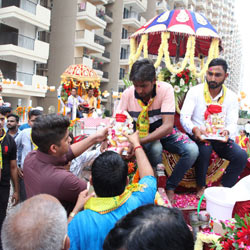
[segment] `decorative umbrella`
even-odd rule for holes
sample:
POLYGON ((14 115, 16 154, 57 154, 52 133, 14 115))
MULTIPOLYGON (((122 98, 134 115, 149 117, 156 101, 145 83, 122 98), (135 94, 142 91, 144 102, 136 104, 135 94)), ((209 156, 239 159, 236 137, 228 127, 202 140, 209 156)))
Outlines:
POLYGON ((87 66, 82 64, 79 64, 75 65, 70 65, 61 76, 61 84, 59 88, 58 89, 58 96, 59 100, 58 105, 58 110, 60 110, 60 103, 61 99, 64 103, 67 101, 68 97, 71 93, 71 90, 73 87, 78 88, 78 95, 82 96, 86 91, 84 90, 91 88, 95 89, 94 90, 94 95, 97 96, 100 94, 99 91, 100 79, 95 71, 87 66))
POLYGON ((70 65, 61 76, 63 78, 70 78, 74 79, 78 81, 83 81, 96 82, 100 82, 100 79, 94 70, 85 65, 81 64, 76 64, 78 65, 70 65))
POLYGON ((202 76, 205 72, 210 61, 219 55, 219 48, 220 38, 217 32, 205 17, 201 14, 182 9, 177 10, 167 11, 153 18, 139 29, 135 33, 131 35, 130 40, 131 50, 129 62, 131 67, 132 65, 140 56, 142 49, 144 53, 144 57, 147 58, 149 54, 158 55, 155 65, 156 69, 160 64, 164 54, 166 66, 171 72, 176 74, 181 72, 186 66, 189 59, 190 69, 197 77, 202 76), (202 68, 201 72, 197 74, 195 66, 194 59, 195 56, 208 57, 206 63, 202 68), (178 62, 179 57, 184 57, 181 67, 177 68, 171 64, 170 56, 175 56, 178 62))

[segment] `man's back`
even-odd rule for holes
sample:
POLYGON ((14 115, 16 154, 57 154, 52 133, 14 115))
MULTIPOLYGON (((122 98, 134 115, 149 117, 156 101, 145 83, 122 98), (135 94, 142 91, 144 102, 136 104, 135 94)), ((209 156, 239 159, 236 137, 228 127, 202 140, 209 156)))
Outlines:
POLYGON ((122 217, 127 214, 134 209, 142 205, 153 203, 156 191, 156 179, 152 176, 146 176, 140 180, 140 184, 146 184, 144 190, 132 193, 128 200, 122 205, 116 209, 110 212, 103 214, 87 209, 83 211, 76 215, 69 225, 68 233, 70 238, 71 245, 71 249, 94 249, 96 250, 101 249, 105 238, 109 232, 114 226, 117 221, 122 217))
POLYGON ((24 179, 27 196, 29 198, 35 195, 43 193, 49 194, 59 199, 66 209, 69 210, 72 208, 77 199, 79 193, 85 189, 86 189, 86 183, 65 169, 64 166, 68 161, 74 158, 73 154, 71 150, 64 157, 58 158, 41 152, 38 150, 29 153, 24 162, 24 179))

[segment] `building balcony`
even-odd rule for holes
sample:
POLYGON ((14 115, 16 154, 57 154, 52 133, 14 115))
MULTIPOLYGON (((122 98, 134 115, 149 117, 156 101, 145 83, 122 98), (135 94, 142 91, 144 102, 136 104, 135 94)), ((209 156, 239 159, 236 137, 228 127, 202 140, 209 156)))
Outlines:
POLYGON ((147 5, 148 1, 146 0, 124 0, 123 3, 124 3, 124 7, 126 7, 131 8, 139 13, 146 12, 147 8, 147 5))
POLYGON ((95 6, 88 2, 86 2, 78 4, 77 20, 79 21, 79 26, 83 27, 89 30, 96 29, 103 29, 106 27, 106 23, 104 19, 104 13, 103 13, 99 10, 95 6))
POLYGON ((26 1, 22 1, 20 5, 19 4, 15 4, 16 0, 11 0, 5 1, 7 0, 3 1, 2 2, 2 8, 0 8, 0 19, 3 21, 13 20, 17 20, 19 22, 27 23, 33 25, 37 27, 41 30, 47 30, 47 32, 50 28, 51 11, 48 9, 38 4, 35 4, 27 0, 26 1))
POLYGON ((3 85, 4 83, 3 92, 3 96, 14 97, 27 97, 31 96, 38 97, 45 97, 47 90, 47 77, 21 72, 14 72, 15 74, 15 79, 3 79, 3 85))
POLYGON ((197 0, 196 7, 197 10, 200 10, 205 11, 206 9, 206 2, 202 0, 197 0))
POLYGON ((96 35, 101 36, 99 37, 103 38, 103 40, 104 44, 109 43, 113 42, 112 41, 112 33, 106 29, 98 29, 100 30, 95 30, 96 35))
POLYGON ((170 8, 166 2, 165 0, 164 0, 160 2, 158 2, 160 1, 156 2, 156 10, 158 14, 159 14, 168 10, 170 10, 170 8))
POLYGON ((110 53, 106 51, 105 52, 101 54, 102 53, 95 53, 91 54, 91 57, 95 58, 95 61, 97 61, 102 64, 104 63, 108 63, 111 62, 110 57, 110 53))
POLYGON ((108 83, 109 81, 109 73, 105 71, 104 70, 103 75, 101 79, 101 83, 102 82, 108 83))
POLYGON ((102 64, 98 63, 100 62, 95 61, 94 63, 93 61, 93 68, 99 77, 102 78, 103 77, 102 64))
POLYGON ((134 27, 132 28, 138 29, 143 25, 146 23, 146 19, 141 16, 140 16, 135 12, 130 12, 127 16, 123 18, 122 24, 125 26, 134 27))
POLYGON ((35 39, 24 36, 14 32, 6 32, 5 34, 1 36, 0 41, 0 56, 4 58, 5 57, 16 57, 34 61, 36 61, 40 63, 47 63, 48 58, 49 54, 49 44, 35 39))
POLYGON ((188 0, 174 0, 174 8, 187 8, 188 6, 188 0))
POLYGON ((89 53, 103 53, 105 49, 104 44, 103 38, 100 37, 94 33, 88 30, 77 30, 76 32, 75 47, 83 47, 88 49, 89 53))
POLYGON ((103 5, 108 4, 108 0, 87 0, 90 2, 94 5, 103 5))
POLYGON ((104 20, 108 23, 113 23, 113 13, 110 11, 106 9, 104 15, 104 20))

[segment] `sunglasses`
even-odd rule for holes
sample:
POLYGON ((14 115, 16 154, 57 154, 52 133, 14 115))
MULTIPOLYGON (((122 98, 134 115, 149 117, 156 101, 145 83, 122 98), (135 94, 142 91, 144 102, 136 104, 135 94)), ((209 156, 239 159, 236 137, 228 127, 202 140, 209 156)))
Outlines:
POLYGON ((212 77, 213 76, 217 77, 217 78, 222 76, 222 73, 215 73, 208 71, 207 74, 212 77))

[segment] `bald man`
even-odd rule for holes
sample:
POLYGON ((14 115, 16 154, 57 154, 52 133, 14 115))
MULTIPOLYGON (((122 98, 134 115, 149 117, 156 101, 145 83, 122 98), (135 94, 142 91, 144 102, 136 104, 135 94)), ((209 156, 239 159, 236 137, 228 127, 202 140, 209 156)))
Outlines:
POLYGON ((51 195, 41 194, 31 198, 11 209, 4 222, 2 228, 2 244, 4 250, 26 250, 41 249, 54 250, 69 249, 69 239, 67 235, 67 215, 65 210, 59 201, 51 195))

